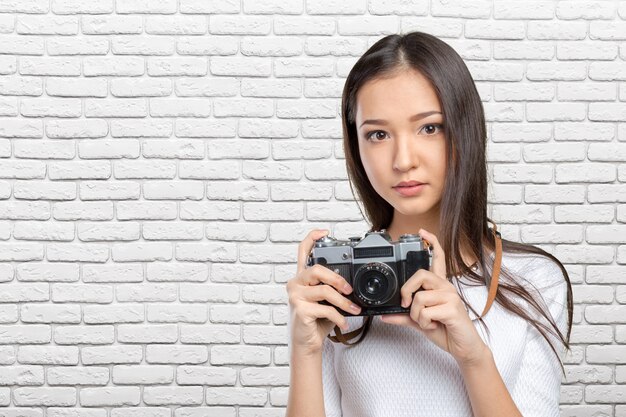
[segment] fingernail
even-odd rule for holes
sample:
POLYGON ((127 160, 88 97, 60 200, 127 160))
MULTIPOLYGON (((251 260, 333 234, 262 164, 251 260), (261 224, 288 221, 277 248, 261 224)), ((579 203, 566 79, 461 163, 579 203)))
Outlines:
POLYGON ((360 307, 354 304, 351 304, 350 307, 350 309, 357 313, 360 312, 360 307))
POLYGON ((347 283, 345 284, 343 289, 344 293, 348 294, 349 293, 352 291, 352 287, 347 283))

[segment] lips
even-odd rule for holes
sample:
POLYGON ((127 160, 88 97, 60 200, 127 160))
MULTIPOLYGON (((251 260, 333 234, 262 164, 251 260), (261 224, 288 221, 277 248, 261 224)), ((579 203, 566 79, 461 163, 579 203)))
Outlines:
POLYGON ((392 188, 405 187, 410 187, 419 185, 424 184, 418 181, 404 181, 399 183, 395 186, 392 188))

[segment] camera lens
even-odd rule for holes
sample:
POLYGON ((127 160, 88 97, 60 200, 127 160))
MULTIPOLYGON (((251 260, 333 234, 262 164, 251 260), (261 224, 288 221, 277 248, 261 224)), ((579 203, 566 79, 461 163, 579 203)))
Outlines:
POLYGON ((355 275, 355 294, 364 304, 376 306, 384 304, 390 300, 395 292, 397 285, 397 280, 393 271, 387 265, 375 262, 365 265, 359 269, 355 275))
POLYGON ((382 277, 380 273, 375 272, 367 275, 369 276, 364 277, 365 285, 367 294, 375 297, 381 293, 383 293, 386 286, 386 280, 382 277))

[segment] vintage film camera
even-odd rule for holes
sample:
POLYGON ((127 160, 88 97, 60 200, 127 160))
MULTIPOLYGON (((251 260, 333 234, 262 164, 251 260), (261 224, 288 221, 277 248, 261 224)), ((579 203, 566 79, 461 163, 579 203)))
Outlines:
MULTIPOLYGON (((400 306, 401 298, 400 290, 406 281, 419 269, 430 269, 432 250, 417 234, 403 234, 398 241, 392 241, 385 228, 379 231, 367 232, 363 238, 351 237, 349 241, 339 240, 326 236, 317 240, 307 260, 307 266, 320 264, 342 276, 353 287, 353 291, 345 296, 353 302, 361 307, 361 313, 357 314, 348 313, 339 308, 336 309, 344 316, 366 316, 408 312, 411 309, 400 306)), ((321 300, 319 304, 332 305, 325 300, 321 300)), ((327 285, 322 283, 317 285, 327 285)))

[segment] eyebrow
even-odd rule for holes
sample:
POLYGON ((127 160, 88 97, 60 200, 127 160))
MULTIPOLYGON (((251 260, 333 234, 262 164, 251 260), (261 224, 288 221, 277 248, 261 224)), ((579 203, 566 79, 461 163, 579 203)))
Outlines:
MULTIPOLYGON (((441 114, 441 112, 437 111, 429 111, 420 113, 414 115, 409 118, 409 121, 413 122, 434 114, 441 114)), ((361 127, 366 124, 388 125, 387 121, 380 119, 368 119, 363 122, 359 127, 361 127)))

